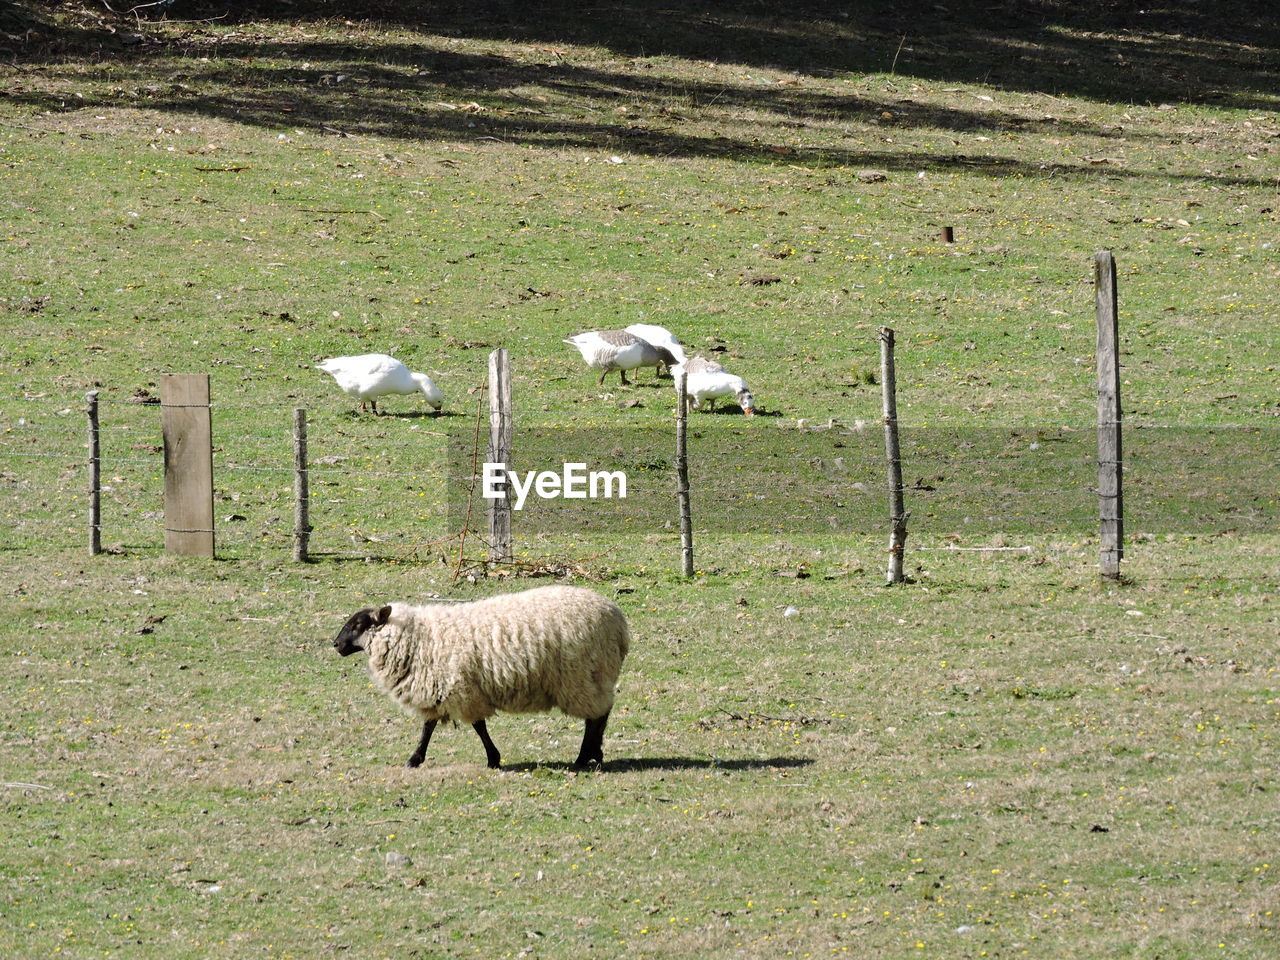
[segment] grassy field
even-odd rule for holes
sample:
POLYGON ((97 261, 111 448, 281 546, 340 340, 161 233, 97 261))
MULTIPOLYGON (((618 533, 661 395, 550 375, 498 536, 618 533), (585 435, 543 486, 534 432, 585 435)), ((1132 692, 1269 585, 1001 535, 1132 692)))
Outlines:
POLYGON ((802 4, 785 19, 759 4, 572 6, 316 3, 251 20, 180 2, 163 21, 114 16, 102 5, 16 3, 0 10, 0 565, 6 669, 0 671, 0 955, 25 958, 742 956, 1271 958, 1276 954, 1278 472, 1276 468, 1280 177, 1276 24, 1261 4, 1177 5, 1157 17, 1096 4, 802 4), (521 564, 616 596, 635 635, 598 773, 572 774, 580 729, 561 715, 499 716, 489 726, 508 766, 489 772, 471 730, 442 728, 422 769, 405 770, 416 727, 328 644, 348 613, 381 599, 476 596, 548 582, 545 576, 460 576, 449 449, 468 449, 491 348, 511 350, 519 450, 631 456, 660 492, 674 400, 668 380, 600 388, 562 337, 637 322, 661 323, 749 379, 761 416, 693 415, 698 575, 684 582, 662 506, 516 519, 521 564), (1131 521, 1124 582, 1099 582, 1093 470, 1093 252, 1107 248, 1118 260, 1131 521), (158 379, 170 371, 212 375, 219 560, 164 556, 158 379), (896 329, 911 522, 907 586, 886 589, 877 328, 896 329), (447 397, 443 418, 406 396, 365 417, 312 365, 324 357, 377 350, 431 373, 447 397), (315 562, 291 562, 293 408, 310 412, 315 562), (102 397, 105 555, 87 555, 84 395, 102 397))

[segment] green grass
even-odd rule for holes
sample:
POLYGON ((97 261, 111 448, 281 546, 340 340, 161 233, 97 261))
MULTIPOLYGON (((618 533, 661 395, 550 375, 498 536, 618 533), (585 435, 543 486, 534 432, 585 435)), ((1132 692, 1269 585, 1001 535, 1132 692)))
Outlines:
POLYGON ((1218 23, 1178 6, 1165 29, 1051 3, 1009 10, 807 6, 791 20, 745 5, 592 11, 410 7, 400 19, 301 2, 288 20, 226 21, 114 21, 101 9, 22 4, 5 11, 0 107, 0 583, 6 595, 0 726, 0 955, 19 957, 746 956, 1259 958, 1274 953, 1278 584, 1275 379, 1277 182, 1273 25, 1247 4, 1226 5, 1218 23), (516 521, 520 557, 618 597, 635 635, 599 774, 569 773, 580 731, 562 716, 497 717, 490 727, 509 767, 492 773, 471 730, 442 728, 422 769, 402 768, 417 731, 329 641, 349 612, 380 599, 483 595, 545 580, 455 577, 445 438, 470 437, 491 348, 511 350, 520 450, 598 449, 662 466, 673 402, 667 381, 599 389, 562 337, 638 321, 662 323, 749 379, 764 417, 693 415, 698 576, 681 581, 672 531, 516 521), (1093 252, 1107 247, 1119 261, 1130 532, 1125 583, 1097 581, 1093 485, 1093 252), (162 453, 156 383, 164 372, 212 374, 219 560, 162 555, 162 453), (896 328, 911 528, 907 587, 885 588, 877 328, 896 328), (431 373, 446 394, 446 418, 425 418, 412 398, 389 399, 385 418, 356 417, 314 361, 377 349, 431 373), (292 564, 292 409, 310 411, 315 563, 292 564), (105 556, 87 556, 83 396, 102 396, 105 556))

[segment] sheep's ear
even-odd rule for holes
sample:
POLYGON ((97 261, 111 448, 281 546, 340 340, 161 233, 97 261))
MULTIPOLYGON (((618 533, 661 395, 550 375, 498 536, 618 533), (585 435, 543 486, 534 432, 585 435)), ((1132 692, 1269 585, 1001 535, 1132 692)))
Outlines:
POLYGON ((390 619, 392 611, 391 605, 386 605, 373 612, 373 617, 372 617, 374 625, 379 626, 383 625, 390 619))

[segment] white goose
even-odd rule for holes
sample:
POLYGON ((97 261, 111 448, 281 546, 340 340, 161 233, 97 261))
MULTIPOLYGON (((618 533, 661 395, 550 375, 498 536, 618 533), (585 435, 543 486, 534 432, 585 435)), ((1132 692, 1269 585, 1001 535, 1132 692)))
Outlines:
POLYGON ((622 330, 584 332, 565 339, 565 343, 575 347, 589 367, 602 370, 599 383, 603 384, 605 375, 615 370, 619 371, 622 384, 628 384, 625 372, 643 366, 656 366, 660 363, 673 367, 676 363, 675 358, 667 348, 654 345, 632 333, 622 330))
POLYGON ((678 389, 681 379, 686 380, 686 397, 694 409, 701 409, 701 402, 707 401, 709 410, 713 410, 717 399, 733 395, 746 416, 754 416, 754 398, 744 378, 728 373, 718 362, 701 357, 695 357, 671 369, 678 389))
POLYGON ((656 347, 662 348, 670 352, 678 363, 684 363, 686 359, 686 354, 683 347, 672 333, 662 326, 650 324, 636 323, 625 327, 626 331, 646 341, 656 347))
POLYGON ((391 394, 410 394, 421 392, 437 414, 440 410, 445 397, 426 374, 412 372, 400 361, 386 354, 367 354, 329 358, 315 367, 331 375, 342 390, 359 401, 358 410, 363 411, 367 402, 374 414, 378 415, 377 398, 391 394))

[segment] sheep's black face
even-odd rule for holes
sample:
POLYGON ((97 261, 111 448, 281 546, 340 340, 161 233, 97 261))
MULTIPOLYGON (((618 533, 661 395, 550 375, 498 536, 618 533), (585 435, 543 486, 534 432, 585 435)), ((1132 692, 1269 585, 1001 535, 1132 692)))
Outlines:
POLYGON ((349 656, 365 648, 361 641, 364 634, 368 631, 386 623, 390 616, 391 610, 390 605, 379 608, 367 608, 361 610, 348 619, 333 642, 334 647, 341 656, 349 656))

